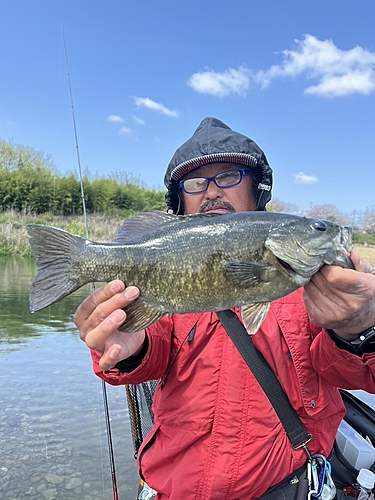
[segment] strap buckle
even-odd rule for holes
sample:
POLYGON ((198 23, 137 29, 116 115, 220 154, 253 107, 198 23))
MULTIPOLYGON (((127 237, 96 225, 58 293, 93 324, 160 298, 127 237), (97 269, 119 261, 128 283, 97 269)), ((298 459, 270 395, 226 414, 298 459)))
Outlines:
POLYGON ((312 439, 312 435, 310 434, 308 434, 308 438, 303 441, 302 442, 292 446, 293 449, 296 450, 303 448, 310 462, 312 460, 312 456, 307 446, 307 445, 312 439))

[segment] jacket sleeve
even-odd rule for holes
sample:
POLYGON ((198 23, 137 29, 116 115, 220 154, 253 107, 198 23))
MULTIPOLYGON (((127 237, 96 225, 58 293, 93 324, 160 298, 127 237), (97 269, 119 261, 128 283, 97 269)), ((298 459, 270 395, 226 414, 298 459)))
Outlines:
POLYGON ((142 383, 146 381, 159 379, 163 374, 167 368, 170 354, 173 329, 173 321, 171 317, 164 317, 158 322, 145 329, 148 340, 148 348, 142 360, 141 364, 129 373, 121 373, 117 367, 110 370, 104 371, 100 368, 99 362, 101 355, 95 351, 91 351, 94 373, 106 382, 112 385, 137 384, 142 383))
POLYGON ((323 329, 315 338, 311 347, 311 358, 313 366, 318 373, 329 382, 337 387, 344 389, 353 390, 361 389, 371 393, 375 393, 375 353, 367 354, 360 356, 352 354, 345 350, 339 348, 331 338, 329 333, 323 329))

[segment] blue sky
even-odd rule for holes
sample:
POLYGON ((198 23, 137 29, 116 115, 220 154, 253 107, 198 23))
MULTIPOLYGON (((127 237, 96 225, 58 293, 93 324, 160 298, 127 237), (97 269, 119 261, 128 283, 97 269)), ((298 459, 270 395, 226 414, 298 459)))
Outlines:
POLYGON ((275 173, 274 197, 302 208, 331 203, 344 213, 374 208, 375 160, 375 66, 375 1, 323 0, 230 0, 111 0, 107 2, 92 0, 2 0, 0 14, 0 138, 50 154, 60 173, 78 171, 62 33, 64 27, 82 168, 100 176, 124 171, 151 187, 161 188, 165 169, 176 148, 189 137, 205 116, 216 116, 234 129, 251 137, 263 148, 275 173))

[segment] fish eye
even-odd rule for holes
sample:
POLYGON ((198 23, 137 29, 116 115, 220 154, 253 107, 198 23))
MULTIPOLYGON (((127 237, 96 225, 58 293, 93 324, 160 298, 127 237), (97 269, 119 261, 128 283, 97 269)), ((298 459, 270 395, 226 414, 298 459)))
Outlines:
POLYGON ((317 221, 316 221, 312 224, 312 228, 313 228, 319 231, 325 231, 327 230, 327 226, 325 222, 321 220, 317 221))

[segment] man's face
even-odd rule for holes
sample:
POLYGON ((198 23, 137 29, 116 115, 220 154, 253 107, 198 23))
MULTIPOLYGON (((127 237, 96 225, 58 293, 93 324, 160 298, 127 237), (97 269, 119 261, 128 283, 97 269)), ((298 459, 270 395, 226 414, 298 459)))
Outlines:
MULTIPOLYGON (((208 212, 223 213, 249 211, 255 211, 256 207, 256 201, 253 192, 252 179, 251 175, 244 175, 241 182, 235 186, 223 188, 216 186, 215 182, 211 181, 206 191, 193 194, 188 194, 182 190, 184 205, 184 213, 188 214, 203 213, 208 212)), ((198 168, 185 175, 182 180, 200 177, 212 177, 222 172, 234 169, 240 169, 247 168, 242 165, 231 163, 212 163, 198 168)))

